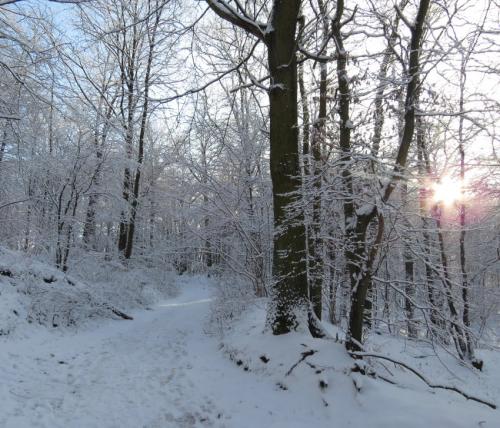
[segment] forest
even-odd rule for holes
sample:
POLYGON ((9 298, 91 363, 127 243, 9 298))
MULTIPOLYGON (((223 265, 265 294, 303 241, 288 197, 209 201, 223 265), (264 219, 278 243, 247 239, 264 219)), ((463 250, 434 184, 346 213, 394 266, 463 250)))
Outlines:
POLYGON ((499 427, 500 423, 500 163, 500 2, 491 0, 0 0, 0 384, 0 427, 414 427, 499 427))

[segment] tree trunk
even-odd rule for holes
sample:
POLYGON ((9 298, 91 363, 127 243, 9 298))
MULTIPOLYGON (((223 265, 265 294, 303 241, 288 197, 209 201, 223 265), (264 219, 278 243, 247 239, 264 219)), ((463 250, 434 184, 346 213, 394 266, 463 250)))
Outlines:
POLYGON ((272 183, 274 218, 273 274, 274 280, 272 296, 268 312, 267 322, 274 334, 285 334, 306 324, 313 335, 321 335, 320 330, 313 312, 310 307, 306 269, 306 242, 303 212, 299 211, 291 221, 289 212, 301 188, 299 156, 297 89, 296 33, 301 0, 274 0, 271 12, 269 25, 263 25, 239 14, 235 9, 225 7, 215 0, 206 0, 211 9, 222 18, 240 27, 266 43, 268 52, 268 64, 270 76, 269 98, 270 102, 270 168, 272 183))
MULTIPOLYGON (((351 310, 348 333, 349 337, 345 346, 350 350, 359 351, 362 342, 364 305, 368 289, 371 285, 371 269, 378 250, 378 244, 371 246, 370 252, 367 251, 366 236, 371 221, 377 216, 379 220, 376 242, 381 240, 383 231, 383 219, 381 215, 377 215, 376 205, 368 214, 356 215, 352 198, 352 177, 344 160, 344 170, 343 174, 348 180, 347 190, 351 196, 344 204, 344 210, 346 221, 346 232, 349 246, 346 252, 346 257, 351 278, 352 292, 352 299, 351 310)), ((429 8, 430 0, 421 0, 419 4, 415 23, 410 26, 411 35, 405 104, 404 125, 392 175, 388 183, 381 188, 381 203, 387 203, 404 170, 415 127, 415 108, 417 99, 420 67, 420 52, 426 15, 429 8)), ((345 142, 342 135, 343 127, 348 128, 347 121, 344 117, 349 117, 349 110, 348 99, 349 95, 348 80, 345 70, 346 54, 342 44, 341 23, 344 2, 340 0, 337 4, 337 13, 332 28, 336 42, 340 101, 341 132, 340 143, 344 157, 344 153, 349 152, 347 159, 350 161, 350 139, 345 129, 345 142), (347 105, 343 106, 341 97, 347 97, 347 105)))
MULTIPOLYGON (((113 110, 112 106, 116 98, 113 99, 107 109, 101 135, 99 135, 99 124, 102 113, 102 105, 104 101, 104 95, 102 95, 99 102, 98 110, 96 120, 96 127, 94 135, 94 144, 96 159, 96 165, 90 186, 91 189, 99 186, 101 178, 101 172, 103 157, 103 149, 106 141, 109 128, 109 123, 113 110)), ((91 245, 92 249, 96 249, 96 239, 95 235, 96 231, 96 212, 97 204, 99 199, 96 193, 92 192, 89 196, 82 237, 83 243, 87 246, 91 245)), ((103 92, 107 89, 106 88, 102 88, 103 92)))
MULTIPOLYGON (((302 111, 302 147, 304 175, 306 175, 309 173, 308 166, 309 144, 310 140, 310 119, 309 106, 305 84, 304 79, 304 63, 302 60, 298 66, 298 82, 299 86, 301 103, 302 111)), ((299 20, 299 32, 303 32, 304 22, 303 16, 299 20)))
POLYGON ((441 213, 442 209, 439 205, 435 205, 433 209, 435 220, 436 218, 437 231, 442 271, 442 281, 444 286, 446 299, 451 317, 450 324, 454 343, 460 359, 469 359, 471 354, 469 349, 465 332, 459 323, 459 316, 453 296, 453 288, 449 272, 449 268, 445 248, 444 238, 441 227, 441 213))
POLYGON ((274 334, 288 333, 307 319, 299 319, 308 313, 308 296, 305 259, 305 229, 301 212, 291 222, 287 212, 296 198, 295 194, 300 188, 300 174, 298 150, 297 103, 297 69, 295 47, 295 35, 298 15, 300 7, 300 0, 275 0, 272 13, 272 31, 267 36, 269 69, 271 77, 271 87, 269 92, 270 106, 270 157, 273 194, 275 231, 273 261, 273 275, 275 281, 273 299, 273 307, 270 313, 269 321, 274 334))
POLYGON ((3 157, 4 155, 7 142, 7 124, 5 124, 2 135, 2 140, 0 144, 0 164, 3 160, 3 157))
MULTIPOLYGON (((149 114, 149 93, 151 82, 150 82, 154 52, 156 45, 156 41, 157 31, 164 3, 153 11, 155 19, 153 27, 148 34, 149 40, 149 48, 146 68, 144 80, 144 99, 143 103, 140 127, 138 143, 138 151, 137 166, 133 183, 133 190, 130 216, 126 233, 126 245, 124 251, 124 255, 126 259, 130 258, 132 254, 137 213, 139 202, 139 192, 141 176, 141 171, 143 164, 147 122, 149 114)), ((150 7, 152 6, 148 3, 150 7)))
MULTIPOLYGON (((323 241, 321 237, 321 223, 322 197, 321 193, 322 181, 322 165, 323 167, 322 148, 325 140, 327 113, 327 97, 328 85, 327 78, 328 70, 326 62, 320 62, 319 110, 317 119, 314 125, 314 130, 311 144, 312 160, 313 187, 314 187, 313 203, 312 226, 310 232, 309 249, 310 253, 309 266, 310 276, 309 280, 310 296, 314 311, 318 319, 321 319, 322 313, 322 302, 324 271, 323 264, 324 254, 323 241)), ((323 22, 323 45, 325 50, 322 54, 326 55, 326 46, 329 36, 329 22, 323 0, 318 0, 318 4, 321 18, 323 22)))
POLYGON ((405 279, 405 308, 407 323, 407 330, 409 338, 417 338, 417 328, 415 319, 414 308, 415 291, 414 276, 414 263, 412 255, 408 247, 408 244, 406 244, 404 250, 405 279))
MULTIPOLYGON (((464 200, 465 170, 465 163, 464 132, 463 128, 465 119, 463 115, 464 109, 464 96, 467 73, 466 72, 467 57, 462 58, 460 81, 460 93, 459 106, 461 114, 459 121, 459 145, 460 165, 461 199, 459 207, 460 227, 460 231, 459 244, 461 279, 463 306, 463 321, 465 328, 470 327, 470 320, 469 299, 468 295, 469 289, 469 284, 466 266, 465 239, 466 235, 465 227, 466 219, 466 210, 464 200)), ((469 343, 469 347, 472 351, 471 337, 467 334, 467 339, 469 343)))
POLYGON ((418 172, 420 177, 419 202, 419 209, 422 220, 422 234, 424 250, 424 257, 427 298, 430 308, 430 321, 429 332, 431 337, 439 335, 440 330, 442 330, 443 324, 440 320, 438 311, 440 306, 435 295, 435 276, 431 266, 432 262, 432 257, 431 253, 432 247, 432 242, 430 234, 430 224, 427 211, 428 209, 426 201, 428 197, 426 187, 426 177, 431 175, 430 165, 425 147, 424 130, 424 124, 420 117, 417 121, 417 144, 418 172))
MULTIPOLYGON (((135 97, 137 73, 136 69, 137 65, 136 60, 138 44, 137 32, 138 30, 137 25, 132 25, 132 39, 129 53, 124 41, 123 50, 119 53, 122 56, 120 65, 121 69, 121 78, 122 88, 126 87, 126 98, 123 90, 120 105, 123 117, 125 120, 124 126, 125 132, 126 165, 124 169, 123 186, 122 195, 126 209, 122 209, 121 220, 119 226, 119 233, 118 250, 123 253, 126 259, 126 253, 131 251, 131 247, 127 249, 127 242, 129 234, 129 219, 131 212, 129 214, 132 185, 132 178, 129 164, 132 158, 134 137, 134 118, 136 107, 135 97), (127 101, 126 113, 126 119, 123 104, 125 97, 127 101)), ((129 30, 126 27, 124 31, 129 30)))

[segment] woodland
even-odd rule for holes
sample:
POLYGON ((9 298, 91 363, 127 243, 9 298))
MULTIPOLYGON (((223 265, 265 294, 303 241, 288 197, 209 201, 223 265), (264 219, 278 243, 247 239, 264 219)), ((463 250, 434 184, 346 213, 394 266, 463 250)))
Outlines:
MULTIPOLYGON (((99 401, 66 399, 69 390, 61 389, 57 407, 50 399, 45 409, 19 410, 26 401, 40 404, 46 395, 38 380, 21 392, 10 386, 0 394, 0 426, 143 426, 147 427, 360 426, 499 426, 500 299, 500 2, 493 0, 0 0, 0 362, 0 379, 38 379, 46 353, 96 340, 83 335, 114 328, 133 329, 129 347, 147 349, 132 365, 141 373, 149 363, 157 373, 186 362, 185 376, 202 380, 204 395, 177 379, 178 403, 159 419, 138 418, 145 407, 129 397, 131 419, 125 418, 118 395, 109 404, 116 412, 107 414, 99 401), (234 371, 233 380, 257 393, 262 387, 273 415, 266 420, 258 410, 231 411, 231 386, 210 387, 234 371), (449 405, 443 415, 433 407, 432 393, 449 405), (206 354, 213 365, 201 366, 193 354, 206 354), (143 310, 160 311, 156 325, 143 310), (7 370, 18 357, 26 366, 7 370), (287 406, 301 410, 287 416, 287 406), (168 368, 157 364, 164 354, 168 368)), ((105 359, 83 360, 84 348, 74 354, 83 378, 85 365, 110 374, 108 389, 136 389, 144 398, 173 391, 169 384, 151 386, 129 366, 125 374, 105 359)), ((237 392, 257 409, 266 407, 248 392, 237 392)), ((115 337, 109 338, 109 351, 120 352, 115 337)), ((77 393, 93 394, 78 384, 77 393)), ((151 401, 161 409, 165 406, 156 398, 151 401)))

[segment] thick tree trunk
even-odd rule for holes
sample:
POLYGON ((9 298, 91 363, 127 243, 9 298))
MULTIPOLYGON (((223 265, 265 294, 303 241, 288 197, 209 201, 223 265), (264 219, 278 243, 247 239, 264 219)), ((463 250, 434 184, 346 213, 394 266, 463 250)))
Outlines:
POLYGON ((300 213, 291 221, 288 212, 300 189, 300 172, 298 151, 297 104, 297 68, 295 48, 295 35, 298 15, 300 7, 300 0, 275 0, 272 15, 272 31, 267 36, 269 69, 271 77, 271 87, 269 92, 270 106, 270 157, 273 194, 275 235, 274 242, 273 265, 274 286, 273 305, 269 319, 274 334, 288 333, 302 323, 307 321, 308 305, 308 292, 305 261, 305 231, 303 217, 300 213))

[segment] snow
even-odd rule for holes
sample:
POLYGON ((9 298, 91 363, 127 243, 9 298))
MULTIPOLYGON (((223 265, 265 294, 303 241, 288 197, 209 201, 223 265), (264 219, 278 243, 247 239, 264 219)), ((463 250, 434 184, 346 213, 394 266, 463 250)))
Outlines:
POLYGON ((80 261, 70 275, 66 274, 44 262, 22 253, 0 247, 0 335, 19 336, 32 332, 36 325, 54 328, 79 328, 105 318, 121 319, 117 312, 126 312, 131 309, 144 308, 175 292, 173 274, 158 269, 134 267, 126 267, 117 262, 100 261, 89 257, 80 261))
MULTIPOLYGON (((269 399, 272 405, 281 404, 276 410, 277 416, 272 424, 262 426, 297 427, 311 426, 320 427, 411 427, 418 428, 427 427, 454 428, 479 426, 488 427, 500 427, 500 412, 466 399, 452 392, 431 389, 414 376, 391 364, 372 364, 375 370, 398 385, 392 385, 382 380, 363 375, 352 371, 355 364, 368 365, 365 361, 355 362, 347 355, 342 344, 329 340, 315 339, 303 334, 290 334, 276 337, 269 334, 261 334, 266 312, 261 306, 248 312, 247 316, 224 340, 223 349, 230 359, 257 378, 274 386, 275 393, 269 399), (302 361, 302 357, 314 351, 302 361), (264 363, 262 357, 269 362, 264 363)), ((433 381, 453 384, 472 394, 498 403, 500 396, 499 380, 495 371, 500 361, 498 353, 481 353, 489 369, 484 373, 478 374, 460 366, 452 359, 446 361, 449 370, 457 370, 455 374, 449 373, 437 358, 430 358, 424 361, 407 354, 406 362, 418 367, 433 381)), ((396 339, 383 337, 376 347, 400 359, 404 344, 396 339)), ((328 329, 333 337, 341 337, 335 327, 330 325, 328 329)))
MULTIPOLYGON (((331 340, 320 340, 296 333, 276 337, 264 332, 265 300, 257 300, 243 309, 224 336, 216 335, 211 327, 215 302, 215 280, 200 276, 181 276, 175 280, 181 293, 146 310, 138 309, 131 311, 134 321, 101 319, 99 323, 83 329, 51 329, 32 326, 32 335, 0 337, 0 426, 8 428, 42 427, 202 427, 254 428, 259 426, 272 428, 331 427, 491 427, 500 427, 500 413, 446 391, 431 391, 423 384, 393 366, 386 365, 399 387, 353 372, 354 361, 346 354, 342 345, 331 340)), ((449 368, 458 369, 460 377, 478 377, 471 385, 498 402, 500 380, 495 372, 500 359, 496 353, 484 354, 487 372, 483 375, 472 374, 452 361, 447 362, 449 368), (489 382, 489 388, 482 388, 481 382, 489 382)), ((371 346, 401 353, 401 342, 383 337, 371 346)), ((442 375, 443 368, 432 359, 426 359, 422 366, 429 365, 434 376, 442 375)))
POLYGON ((356 215, 359 216, 366 216, 373 212, 375 207, 372 203, 368 203, 359 207, 356 211, 356 215))
POLYGON ((353 122, 351 120, 347 120, 345 124, 346 128, 353 129, 355 128, 353 127, 355 127, 353 122))
POLYGON ((2 339, 0 359, 0 375, 4 381, 0 388, 0 427, 136 427, 195 426, 204 418, 217 419, 216 409, 209 395, 197 390, 198 375, 193 372, 194 365, 199 372, 210 364, 201 350, 206 342, 202 327, 208 301, 206 288, 186 287, 182 295, 169 301, 166 306, 158 306, 152 311, 134 311, 134 321, 106 321, 98 328, 81 332, 65 332, 59 335, 48 331, 26 339, 14 340, 2 339))

